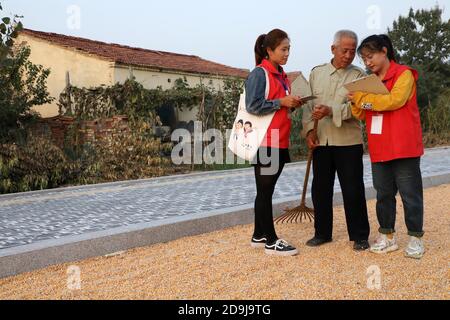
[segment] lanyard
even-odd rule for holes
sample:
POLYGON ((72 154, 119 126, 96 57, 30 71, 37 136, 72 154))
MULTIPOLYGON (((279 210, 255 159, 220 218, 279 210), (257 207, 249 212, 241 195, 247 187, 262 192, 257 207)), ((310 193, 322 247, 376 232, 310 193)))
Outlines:
POLYGON ((286 92, 287 95, 289 95, 289 87, 286 83, 281 77, 279 74, 276 74, 277 79, 279 80, 283 87, 286 92))

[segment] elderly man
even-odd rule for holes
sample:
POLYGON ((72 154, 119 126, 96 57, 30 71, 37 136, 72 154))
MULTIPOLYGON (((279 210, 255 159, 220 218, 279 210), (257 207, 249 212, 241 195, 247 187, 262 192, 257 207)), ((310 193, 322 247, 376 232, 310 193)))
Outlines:
POLYGON ((309 246, 318 246, 332 241, 333 215, 333 199, 335 176, 337 172, 342 191, 347 225, 350 241, 354 241, 353 248, 358 251, 369 249, 368 238, 370 232, 363 179, 363 142, 361 126, 359 121, 352 117, 351 104, 347 99, 347 92, 343 85, 348 82, 364 76, 364 71, 352 64, 355 57, 358 40, 357 36, 353 31, 343 30, 336 33, 332 49, 333 58, 330 63, 317 66, 311 71, 310 80, 311 91, 318 98, 312 103, 303 109, 303 127, 309 149, 314 149, 313 158, 313 170, 312 197, 315 210, 315 236, 305 244, 309 246), (315 120, 320 120, 316 135, 313 129, 315 120))

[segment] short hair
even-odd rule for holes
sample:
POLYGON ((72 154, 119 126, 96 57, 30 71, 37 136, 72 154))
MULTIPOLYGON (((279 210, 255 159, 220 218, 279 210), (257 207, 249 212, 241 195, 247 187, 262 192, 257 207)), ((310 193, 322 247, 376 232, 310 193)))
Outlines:
POLYGON ((356 42, 357 45, 358 43, 358 37, 356 33, 350 30, 341 30, 335 33, 333 45, 339 45, 342 38, 346 37, 354 39, 356 42))

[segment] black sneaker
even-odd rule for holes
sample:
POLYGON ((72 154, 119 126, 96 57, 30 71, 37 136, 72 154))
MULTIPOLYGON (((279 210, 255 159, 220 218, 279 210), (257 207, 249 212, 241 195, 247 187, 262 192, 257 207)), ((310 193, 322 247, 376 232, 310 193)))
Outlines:
POLYGON ((310 247, 315 247, 320 246, 326 243, 332 242, 332 240, 331 239, 325 240, 327 239, 322 239, 315 237, 306 242, 306 245, 310 247))
POLYGON ((356 251, 363 251, 369 249, 370 246, 368 241, 366 240, 358 240, 360 241, 355 241, 354 244, 353 249, 356 251))
POLYGON ((252 237, 251 243, 251 247, 256 248, 264 248, 266 244, 267 240, 265 237, 258 238, 254 237, 252 237))
POLYGON ((265 247, 265 253, 269 255, 287 256, 291 256, 299 254, 296 248, 290 245, 286 241, 282 239, 278 239, 275 243, 271 244, 266 244, 265 247))

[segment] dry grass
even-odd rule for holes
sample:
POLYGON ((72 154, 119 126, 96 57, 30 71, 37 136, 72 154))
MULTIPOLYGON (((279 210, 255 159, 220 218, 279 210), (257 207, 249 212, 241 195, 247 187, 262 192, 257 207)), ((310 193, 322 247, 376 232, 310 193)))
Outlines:
MULTIPOLYGON (((286 258, 265 256, 263 250, 250 248, 249 241, 252 231, 252 225, 242 226, 153 246, 131 250, 117 256, 94 258, 76 263, 53 266, 45 269, 0 280, 0 299, 449 299, 449 242, 450 184, 425 190, 426 211, 425 224, 425 240, 427 251, 422 260, 414 260, 403 257, 403 250, 408 240, 400 201, 397 223, 398 239, 402 250, 386 255, 375 255, 368 252, 357 253, 353 251, 347 235, 343 209, 339 207, 335 209, 334 242, 317 249, 309 248, 303 244, 313 235, 313 225, 309 223, 277 226, 278 234, 296 244, 300 252, 299 256, 286 258), (81 290, 68 290, 67 285, 67 268, 71 265, 77 265, 81 271, 81 290), (369 290, 367 285, 370 275, 366 273, 370 266, 379 266, 381 273, 381 289, 369 290)), ((369 213, 372 230, 371 241, 376 235, 377 223, 374 209, 375 203, 372 199, 369 203, 369 213)))

